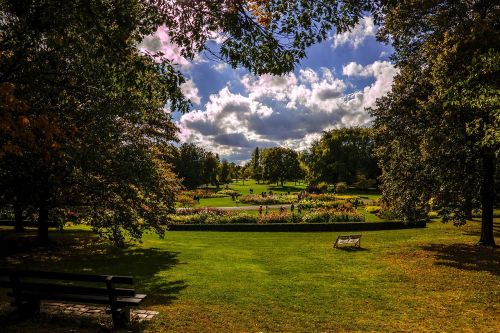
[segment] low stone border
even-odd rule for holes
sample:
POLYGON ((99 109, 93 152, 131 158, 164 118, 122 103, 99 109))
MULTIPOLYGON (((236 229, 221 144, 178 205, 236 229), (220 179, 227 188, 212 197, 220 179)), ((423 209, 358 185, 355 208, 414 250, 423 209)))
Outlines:
MULTIPOLYGON (((63 315, 86 317, 103 317, 105 316, 110 317, 110 315, 106 314, 106 307, 102 306, 94 306, 82 304, 54 303, 56 302, 44 302, 41 306, 41 311, 48 314, 52 315, 65 314, 63 315)), ((160 312, 155 311, 135 309, 131 309, 130 314, 130 318, 132 322, 139 322, 148 321, 154 318, 160 312)))

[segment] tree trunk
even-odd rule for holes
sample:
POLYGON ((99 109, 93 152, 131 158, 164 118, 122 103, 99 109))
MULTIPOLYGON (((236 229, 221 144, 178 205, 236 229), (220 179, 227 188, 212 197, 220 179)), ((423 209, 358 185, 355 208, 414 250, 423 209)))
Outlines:
POLYGON ((43 244, 48 243, 48 211, 49 213, 48 207, 46 202, 45 202, 40 205, 39 209, 38 224, 38 235, 37 239, 39 243, 43 244))
POLYGON ((482 168, 483 170, 481 191, 482 213, 481 236, 478 245, 489 246, 495 246, 493 230, 493 213, 495 193, 494 179, 495 175, 496 159, 494 152, 489 152, 483 153, 482 160, 482 168))
POLYGON ((23 210, 21 206, 17 203, 15 203, 14 206, 14 231, 17 232, 22 232, 24 231, 23 220, 23 210))
POLYGON ((464 207, 466 220, 472 220, 473 216, 472 215, 472 204, 471 195, 468 193, 466 193, 465 202, 464 207))

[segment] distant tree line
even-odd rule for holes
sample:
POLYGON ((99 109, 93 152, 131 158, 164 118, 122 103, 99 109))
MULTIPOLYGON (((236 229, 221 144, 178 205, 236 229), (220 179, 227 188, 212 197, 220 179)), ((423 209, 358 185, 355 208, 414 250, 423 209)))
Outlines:
POLYGON ((183 186, 187 189, 194 189, 204 185, 206 186, 210 185, 218 187, 222 184, 227 184, 234 178, 238 178, 242 168, 233 162, 229 163, 225 158, 221 161, 218 155, 192 143, 185 143, 178 147, 172 147, 172 151, 166 159, 173 167, 173 169, 179 178, 183 186))

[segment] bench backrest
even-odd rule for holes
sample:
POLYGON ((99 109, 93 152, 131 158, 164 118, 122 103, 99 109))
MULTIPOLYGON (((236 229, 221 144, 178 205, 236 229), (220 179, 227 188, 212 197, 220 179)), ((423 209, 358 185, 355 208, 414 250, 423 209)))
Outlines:
POLYGON ((115 276, 101 275, 81 274, 58 272, 32 271, 28 270, 14 270, 0 269, 0 287, 11 288, 26 291, 41 291, 49 293, 81 294, 90 295, 112 295, 116 297, 121 296, 135 296, 135 292, 133 289, 115 288, 112 284, 133 284, 133 278, 129 276, 115 276), (97 283, 106 284, 106 287, 100 287, 69 284, 74 282, 91 283, 95 285, 97 283))
POLYGON ((359 244, 360 240, 362 235, 339 235, 334 245, 335 246, 345 244, 359 244))

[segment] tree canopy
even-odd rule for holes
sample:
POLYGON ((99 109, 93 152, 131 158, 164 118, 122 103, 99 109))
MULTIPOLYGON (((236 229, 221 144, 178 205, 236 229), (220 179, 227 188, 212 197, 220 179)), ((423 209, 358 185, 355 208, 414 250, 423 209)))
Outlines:
POLYGON ((312 145, 310 151, 306 154, 305 159, 308 171, 308 177, 312 183, 318 183, 322 181, 332 184, 339 182, 345 182, 353 185, 360 177, 364 177, 368 179, 376 180, 379 175, 379 171, 375 157, 372 155, 374 143, 371 137, 371 130, 368 128, 343 128, 328 131, 323 133, 322 137, 312 145))
POLYGON ((379 100, 374 110, 377 145, 377 155, 381 160, 383 191, 387 201, 391 203, 396 213, 408 222, 425 217, 428 210, 438 209, 446 220, 464 223, 468 211, 473 208, 482 208, 482 225, 481 244, 494 245, 493 230, 493 211, 495 166, 500 146, 500 101, 499 97, 500 87, 500 4, 489 1, 441 1, 407 2, 397 3, 387 2, 384 8, 384 26, 380 34, 381 38, 391 42, 395 49, 393 58, 400 69, 390 94, 379 100))

